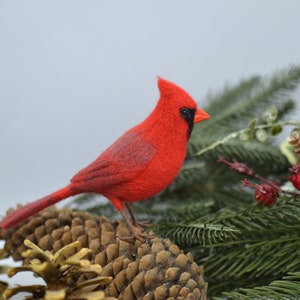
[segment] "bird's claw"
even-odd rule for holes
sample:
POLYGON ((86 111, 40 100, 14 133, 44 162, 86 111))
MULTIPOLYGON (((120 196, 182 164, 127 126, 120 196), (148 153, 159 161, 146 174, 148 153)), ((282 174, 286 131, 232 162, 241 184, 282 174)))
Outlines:
POLYGON ((125 241, 130 243, 134 243, 136 239, 143 243, 152 239, 156 237, 156 235, 154 234, 148 234, 144 231, 143 230, 142 232, 140 227, 133 226, 130 228, 132 233, 130 236, 127 236, 119 237, 120 240, 125 241))
POLYGON ((147 221, 135 221, 134 226, 139 227, 139 228, 144 229, 145 227, 148 228, 152 227, 152 224, 147 221))

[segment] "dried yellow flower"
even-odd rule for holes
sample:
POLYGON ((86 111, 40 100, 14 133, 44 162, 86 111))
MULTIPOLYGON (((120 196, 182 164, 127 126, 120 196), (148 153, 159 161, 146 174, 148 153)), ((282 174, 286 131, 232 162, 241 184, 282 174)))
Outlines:
POLYGON ((6 290, 6 295, 8 298, 17 293, 24 292, 29 292, 33 295, 31 299, 59 300, 72 299, 83 299, 90 300, 95 299, 102 300, 106 299, 104 291, 98 291, 99 287, 102 289, 113 280, 107 276, 99 276, 103 270, 100 265, 91 263, 91 261, 86 258, 91 254, 91 250, 86 248, 82 248, 66 259, 64 255, 74 249, 80 248, 80 243, 77 241, 65 246, 53 254, 49 250, 44 251, 33 243, 27 239, 23 242, 28 249, 21 254, 29 262, 22 266, 9 269, 7 273, 10 278, 17 273, 24 271, 30 271, 41 278, 45 281, 45 285, 20 286, 6 290), (80 276, 89 273, 99 275, 91 280, 87 280, 77 285, 77 281, 80 276))

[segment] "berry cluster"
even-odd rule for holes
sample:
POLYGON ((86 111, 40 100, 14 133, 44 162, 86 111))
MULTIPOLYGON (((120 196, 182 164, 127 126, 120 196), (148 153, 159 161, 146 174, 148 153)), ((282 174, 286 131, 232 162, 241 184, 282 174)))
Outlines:
MULTIPOLYGON (((245 175, 249 177, 255 178, 263 182, 262 184, 255 184, 246 179, 242 181, 243 185, 251 187, 255 189, 255 198, 260 204, 268 206, 275 203, 280 194, 284 192, 280 187, 280 185, 278 182, 272 181, 260 175, 250 168, 245 164, 234 160, 231 162, 227 161, 224 157, 219 157, 218 162, 225 164, 237 172, 245 175)), ((300 164, 299 164, 289 168, 289 174, 288 179, 294 186, 298 190, 300 190, 300 164)))

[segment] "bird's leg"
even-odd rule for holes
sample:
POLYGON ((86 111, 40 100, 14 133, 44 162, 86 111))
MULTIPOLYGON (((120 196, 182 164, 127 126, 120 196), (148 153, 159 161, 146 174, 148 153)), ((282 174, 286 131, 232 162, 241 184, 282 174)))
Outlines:
POLYGON ((133 224, 130 220, 128 216, 124 211, 125 210, 120 210, 120 212, 124 218, 129 228, 132 233, 132 235, 127 237, 118 237, 122 240, 129 242, 134 242, 136 238, 137 239, 143 243, 147 240, 153 239, 153 238, 157 236, 153 235, 149 235, 146 233, 141 231, 141 228, 138 227, 133 224))
POLYGON ((132 220, 133 225, 139 227, 143 228, 144 230, 144 227, 150 227, 153 225, 147 221, 141 222, 142 221, 137 221, 129 203, 125 203, 125 205, 129 213, 132 220))

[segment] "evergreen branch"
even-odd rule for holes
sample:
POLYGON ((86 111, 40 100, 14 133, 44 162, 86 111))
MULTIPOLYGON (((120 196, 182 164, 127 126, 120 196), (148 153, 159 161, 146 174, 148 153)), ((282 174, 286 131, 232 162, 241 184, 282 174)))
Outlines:
POLYGON ((294 101, 290 99, 285 102, 281 104, 282 105, 278 107, 278 119, 280 119, 286 115, 286 114, 291 112, 291 111, 296 108, 294 107, 296 106, 294 101))
POLYGON ((182 168, 180 173, 170 187, 170 189, 174 192, 184 188, 193 188, 194 193, 197 189, 198 195, 206 190, 206 194, 209 198, 212 196, 207 195, 207 191, 214 192, 218 189, 222 189, 230 184, 238 183, 245 177, 241 177, 241 175, 235 176, 233 172, 227 170, 221 166, 216 162, 219 156, 224 156, 227 158, 233 158, 251 165, 254 169, 263 167, 263 174, 267 174, 268 172, 279 173, 286 172, 290 165, 287 159, 278 148, 270 144, 267 144, 256 141, 247 142, 239 139, 233 139, 228 142, 220 145, 210 151, 208 150, 201 156, 195 157, 191 159, 187 159, 182 168))
POLYGON ((288 93, 295 89, 300 81, 300 66, 295 66, 285 71, 276 73, 270 81, 259 77, 255 77, 245 82, 240 82, 240 90, 238 85, 231 90, 225 90, 224 97, 221 95, 210 100, 210 104, 207 110, 212 116, 210 120, 208 120, 199 126, 195 127, 190 143, 189 149, 197 149, 202 148, 209 144, 214 142, 230 132, 234 132, 245 126, 249 119, 256 118, 260 119, 264 111, 271 105, 275 105, 278 109, 278 117, 282 118, 287 113, 293 108, 293 101, 288 97, 288 93))
POLYGON ((176 188, 177 190, 184 186, 192 186, 195 181, 199 181, 199 178, 206 176, 207 174, 206 170, 207 166, 205 162, 203 161, 187 160, 182 167, 181 170, 180 174, 176 177, 176 179, 172 184, 170 188, 172 189, 176 188))
POLYGON ((205 221, 210 223, 232 227, 240 231, 241 238, 237 240, 224 242, 217 244, 206 246, 210 250, 208 253, 195 249, 195 254, 199 263, 204 264, 207 276, 214 288, 212 288, 212 292, 216 295, 218 291, 216 287, 220 279, 228 288, 233 281, 238 281, 237 286, 257 285, 260 281, 273 280, 291 271, 298 271, 300 268, 300 258, 298 254, 298 250, 300 246, 300 213, 300 203, 299 199, 286 201, 282 200, 276 205, 272 207, 260 207, 257 205, 253 205, 246 209, 239 212, 225 210, 218 213, 213 217, 205 221))
POLYGON ((254 204, 249 206, 244 209, 238 211, 222 210, 206 221, 210 223, 215 223, 230 227, 235 227, 244 234, 250 234, 253 232, 263 234, 261 233, 275 232, 284 234, 300 230, 300 201, 297 199, 286 201, 283 199, 278 199, 277 205, 274 205, 270 207, 261 206, 260 204, 254 204))
MULTIPOLYGON (((261 299, 284 300, 291 300, 295 299, 295 300, 300 298, 300 272, 289 272, 287 276, 285 276, 280 280, 276 280, 272 282, 267 286, 255 287, 253 289, 249 288, 240 288, 239 290, 230 292, 224 292, 223 295, 226 296, 226 299, 241 299, 246 300, 261 299)), ((213 299, 217 300, 218 299, 223 299, 214 297, 213 299)))
POLYGON ((235 102, 240 102, 241 100, 250 98, 253 93, 253 91, 257 89, 261 84, 262 79, 261 76, 253 76, 248 79, 242 80, 234 86, 226 86, 223 91, 217 94, 213 95, 207 95, 207 102, 210 104, 206 108, 212 115, 216 115, 223 112, 227 108, 232 104, 234 105, 235 102))
MULTIPOLYGON (((215 116, 222 121, 228 117, 232 118, 233 115, 236 121, 236 116, 244 115, 249 117, 252 111, 255 112, 255 108, 258 102, 262 102, 263 99, 264 101, 260 104, 265 106, 270 104, 270 103, 278 98, 282 101, 285 93, 288 91, 291 91, 295 89, 300 80, 300 66, 289 68, 287 71, 279 72, 273 76, 267 85, 262 82, 259 90, 254 92, 253 97, 247 98, 242 101, 235 101, 234 105, 228 107, 227 112, 226 110, 222 116, 215 116)), ((258 110, 261 111, 261 109, 258 110)))
POLYGON ((182 204, 180 198, 175 207, 174 204, 174 199, 170 199, 168 209, 164 209, 159 211, 153 211, 161 216, 161 221, 172 223, 180 221, 186 223, 194 221, 202 217, 203 215, 210 214, 213 207, 215 203, 213 200, 209 200, 198 202, 186 203, 182 204))
POLYGON ((230 243, 224 247, 215 248, 213 252, 213 256, 207 260, 206 256, 199 261, 205 262, 206 273, 209 274, 209 278, 222 278, 223 281, 228 281, 240 278, 247 278, 247 280, 256 280, 259 278, 274 278, 289 271, 297 271, 300 267, 300 259, 298 254, 298 250, 300 245, 300 237, 295 237, 293 238, 278 238, 261 241, 248 240, 230 243), (218 257, 222 252, 222 258, 218 257))
POLYGON ((215 160, 220 156, 224 156, 228 158, 233 158, 237 160, 242 161, 249 164, 254 167, 259 166, 264 166, 264 172, 277 171, 287 170, 289 164, 287 158, 282 154, 278 148, 272 145, 268 145, 257 141, 247 142, 235 139, 223 144, 221 144, 215 148, 211 151, 209 150, 204 153, 206 159, 208 157, 215 160))
POLYGON ((177 241, 179 244, 192 246, 195 245, 204 245, 208 244, 212 245, 217 243, 231 240, 236 239, 239 231, 233 227, 229 227, 221 225, 215 224, 204 224, 192 223, 188 224, 170 223, 161 223, 157 225, 158 233, 163 234, 167 238, 177 241))
MULTIPOLYGON (((195 156, 199 156, 202 155, 207 152, 213 150, 217 147, 221 145, 223 145, 229 142, 230 140, 235 139, 247 134, 249 131, 249 127, 237 131, 229 134, 223 138, 217 141, 202 149, 195 154, 195 156)), ((293 125, 298 127, 300 126, 300 122, 296 121, 286 121, 284 122, 279 122, 271 124, 264 124, 255 126, 255 130, 258 130, 271 128, 275 126, 280 126, 282 127, 288 125, 293 125)))

